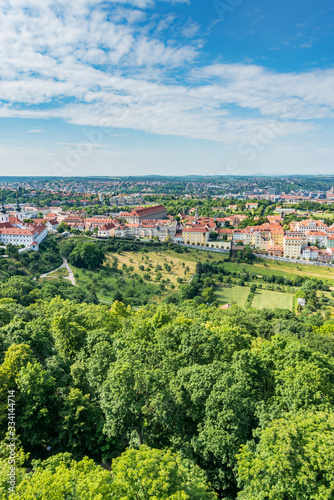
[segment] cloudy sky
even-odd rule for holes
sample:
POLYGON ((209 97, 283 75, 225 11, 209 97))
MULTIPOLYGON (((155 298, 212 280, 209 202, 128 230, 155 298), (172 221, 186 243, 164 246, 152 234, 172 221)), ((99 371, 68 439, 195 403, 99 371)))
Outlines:
POLYGON ((276 3, 264 0, 86 0, 0 0, 0 175, 111 175, 180 174, 245 175, 258 173, 277 174, 334 174, 334 130, 333 123, 334 101, 334 6, 332 0, 282 0, 276 3))

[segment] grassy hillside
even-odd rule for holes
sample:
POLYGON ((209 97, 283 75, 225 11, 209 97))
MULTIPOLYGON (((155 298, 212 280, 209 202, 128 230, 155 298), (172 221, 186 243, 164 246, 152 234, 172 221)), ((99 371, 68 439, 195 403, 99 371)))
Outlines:
POLYGON ((175 285, 177 284, 177 278, 182 278, 183 281, 188 281, 194 273, 196 265, 195 261, 185 260, 184 258, 184 254, 171 255, 172 252, 164 251, 159 252, 141 253, 123 252, 119 254, 107 253, 106 264, 112 265, 114 259, 117 259, 120 268, 127 267, 124 269, 131 267, 132 271, 142 277, 143 277, 148 273, 154 281, 158 272, 162 275, 161 280, 165 279, 168 280, 175 285))
MULTIPOLYGON (((187 284, 194 275, 197 262, 224 265, 216 268, 234 273, 226 277, 213 271, 206 286, 202 281, 202 290, 195 292, 200 298, 204 287, 211 286, 210 278, 213 284, 232 283, 232 287, 215 288, 214 298, 221 304, 232 303, 244 308, 252 283, 256 284, 258 288, 251 306, 257 309, 278 307, 292 310, 293 296, 298 287, 284 284, 263 284, 262 280, 254 279, 273 275, 287 277, 293 280, 300 277, 323 279, 330 287, 334 285, 334 271, 330 268, 258 259, 252 264, 230 262, 227 255, 206 250, 156 245, 144 245, 139 242, 110 241, 103 266, 97 269, 89 270, 72 266, 77 285, 86 292, 93 293, 100 300, 112 303, 116 298, 135 307, 145 304, 175 298, 181 285, 187 284)), ((67 272, 62 270, 49 275, 48 280, 64 279, 67 272)), ((184 294, 183 299, 195 297, 184 294)), ((59 243, 61 247, 65 244, 64 240, 59 243)))
POLYGON ((230 262, 225 262, 224 265, 226 269, 232 272, 239 272, 243 270, 249 273, 258 274, 259 276, 275 274, 281 276, 285 276, 293 278, 300 276, 325 280, 334 285, 334 269, 327 267, 321 267, 309 265, 289 263, 284 262, 258 259, 252 264, 241 264, 230 262))

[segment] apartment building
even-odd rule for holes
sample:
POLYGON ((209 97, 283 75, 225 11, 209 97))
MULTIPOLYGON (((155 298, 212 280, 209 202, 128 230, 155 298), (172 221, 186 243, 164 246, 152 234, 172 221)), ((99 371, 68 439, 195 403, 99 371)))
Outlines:
POLYGON ((257 209, 258 207, 258 203, 254 202, 255 203, 246 203, 246 209, 248 210, 257 209))
POLYGON ((246 238, 246 231, 241 229, 234 229, 233 234, 233 241, 238 242, 236 241, 241 241, 245 242, 246 238))
POLYGON ((283 255, 283 247, 279 246, 271 245, 272 246, 268 246, 267 249, 268 254, 274 256, 278 257, 282 257, 283 255))
POLYGON ((327 235, 325 231, 313 230, 309 230, 304 233, 306 235, 308 243, 312 245, 317 245, 322 248, 327 248, 327 235))
POLYGON ((321 220, 305 219, 307 220, 300 221, 295 223, 295 231, 302 232, 310 231, 314 230, 319 231, 327 231, 327 225, 321 220))
POLYGON ((24 247, 31 247, 35 250, 38 250, 38 245, 44 240, 48 233, 48 228, 44 225, 30 225, 26 224, 21 227, 11 226, 13 227, 0 227, 0 240, 1 244, 6 245, 10 243, 19 246, 24 245, 24 247))
POLYGON ((305 236, 301 235, 302 236, 285 236, 284 239, 283 245, 284 257, 293 258, 300 258, 302 250, 307 247, 307 239, 305 236))
POLYGON ((301 257, 306 260, 317 260, 318 258, 319 250, 317 247, 309 246, 302 251, 301 257))
POLYGON ((274 246, 276 246, 283 247, 284 233, 283 227, 282 227, 279 225, 271 225, 270 228, 270 237, 272 241, 274 246))
POLYGON ((154 220, 165 219, 167 216, 167 209, 161 205, 145 208, 139 207, 129 213, 120 213, 120 217, 126 219, 128 223, 132 224, 136 224, 140 223, 144 220, 154 220))
POLYGON ((186 243, 195 245, 198 243, 202 245, 207 243, 209 239, 209 229, 207 228, 200 228, 193 227, 189 228, 184 228, 182 232, 182 239, 183 243, 186 243))
POLYGON ((47 227, 48 231, 48 233, 56 233, 58 228, 59 224, 57 220, 58 219, 47 219, 49 220, 45 220, 45 226, 47 227))
POLYGON ((139 227, 139 225, 130 225, 122 224, 114 228, 114 236, 118 238, 126 238, 135 237, 136 233, 136 227, 139 227))
POLYGON ((264 250, 266 250, 269 245, 270 245, 271 239, 270 232, 268 231, 263 231, 259 230, 253 232, 253 242, 254 248, 264 250))
POLYGON ((221 240, 231 240, 233 239, 234 231, 233 229, 225 228, 221 228, 219 229, 218 230, 218 239, 221 240))
POLYGON ((160 223, 156 224, 153 223, 149 224, 122 224, 117 226, 112 229, 112 233, 108 230, 103 227, 98 231, 98 236, 105 237, 111 236, 120 237, 131 237, 140 239, 143 238, 148 239, 152 239, 156 238, 160 241, 166 241, 169 237, 172 241, 175 237, 177 228, 176 225, 165 225, 160 223))
POLYGON ((110 222, 110 220, 108 216, 92 216, 94 217, 84 219, 84 226, 86 231, 88 231, 92 230, 97 227, 99 228, 110 222))
POLYGON ((114 236, 114 232, 116 225, 111 222, 108 223, 103 225, 99 227, 98 232, 98 237, 107 238, 114 236))
POLYGON ((67 215, 64 217, 57 217, 57 220, 61 222, 63 222, 70 226, 72 228, 78 228, 83 230, 84 228, 84 218, 77 215, 67 215))

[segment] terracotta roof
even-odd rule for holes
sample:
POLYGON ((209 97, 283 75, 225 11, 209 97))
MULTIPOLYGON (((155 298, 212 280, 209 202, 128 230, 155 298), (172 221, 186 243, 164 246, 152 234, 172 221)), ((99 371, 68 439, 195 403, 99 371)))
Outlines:
POLYGON ((110 223, 104 225, 100 227, 100 230, 109 230, 115 228, 115 225, 114 224, 110 222, 110 223))
POLYGON ((306 235, 313 236, 311 235, 316 236, 326 236, 326 232, 323 231, 309 230, 305 232, 306 235))
POLYGON ((299 237, 287 237, 286 235, 285 240, 301 240, 301 238, 299 237))
POLYGON ((33 236, 36 232, 37 231, 33 232, 29 229, 24 229, 16 227, 13 227, 9 228, 1 228, 0 230, 0 234, 6 234, 11 235, 9 234, 18 235, 22 235, 33 236))
POLYGON ((23 222, 20 219, 14 216, 9 216, 9 222, 12 224, 20 224, 23 222))
POLYGON ((307 219, 302 221, 300 221, 296 223, 300 226, 309 226, 310 221, 311 222, 315 222, 316 226, 327 227, 323 222, 316 220, 311 219, 307 219))
POLYGON ((187 228, 183 229, 183 232, 190 232, 205 233, 209 231, 207 228, 195 228, 191 227, 193 228, 187 228))
POLYGON ((132 216, 142 216, 147 215, 164 210, 166 210, 166 208, 162 205, 158 205, 156 206, 145 208, 140 207, 134 210, 129 214, 132 216))

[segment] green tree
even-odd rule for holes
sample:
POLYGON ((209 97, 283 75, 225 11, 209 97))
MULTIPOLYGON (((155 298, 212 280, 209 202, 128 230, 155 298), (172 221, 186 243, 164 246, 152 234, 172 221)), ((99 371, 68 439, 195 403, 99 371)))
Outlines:
POLYGON ((24 447, 32 447, 39 448, 50 443, 55 433, 55 425, 57 418, 55 388, 56 390, 55 379, 48 374, 42 367, 40 363, 29 363, 22 367, 16 380, 18 389, 18 410, 19 416, 17 425, 21 436, 24 447))
POLYGON ((111 473, 105 470, 86 457, 78 462, 71 460, 71 456, 68 452, 54 456, 43 462, 35 461, 33 465, 33 471, 25 476, 16 487, 16 493, 9 498, 16 499, 34 500, 38 499, 63 500, 64 498, 86 500, 102 500, 108 498, 112 498, 112 477, 111 473))
POLYGON ((214 300, 214 292, 212 287, 207 287, 206 289, 205 287, 202 293, 202 297, 205 302, 210 303, 214 300))
POLYGON ((123 297, 120 291, 116 291, 116 292, 114 296, 114 302, 118 301, 119 302, 123 302, 123 297))
POLYGON ((34 301, 33 291, 35 287, 33 281, 29 278, 18 276, 13 276, 6 281, 1 283, 0 284, 0 297, 7 298, 12 298, 16 300, 23 305, 27 305, 34 301))
POLYGON ((57 232, 60 233, 60 234, 65 232, 66 231, 70 231, 71 227, 66 223, 63 220, 57 227, 57 232))
POLYGON ((33 360, 33 354, 29 346, 25 344, 14 344, 8 348, 7 352, 6 352, 4 361, 0 367, 0 428, 2 432, 4 430, 3 423, 7 418, 7 398, 9 390, 16 390, 16 379, 22 367, 26 366, 28 362, 33 360))
POLYGON ((11 244, 13 243, 8 243, 6 247, 6 252, 10 257, 17 258, 19 255, 18 246, 11 244))
POLYGON ((241 452, 237 455, 238 463, 238 475, 242 491, 238 497, 243 500, 266 499, 270 500, 309 499, 319 500, 332 498, 334 494, 334 448, 333 444, 334 426, 334 414, 325 412, 301 412, 275 421, 259 433, 259 444, 249 443, 241 447, 241 452))
POLYGON ((244 351, 235 354, 231 369, 226 372, 218 379, 205 403, 205 415, 203 421, 199 423, 198 435, 195 440, 196 450, 204 461, 204 466, 209 472, 210 479, 215 489, 229 493, 235 493, 236 489, 234 470, 236 463, 235 456, 241 445, 247 442, 252 437, 252 431, 257 425, 255 414, 259 401, 263 398, 264 388, 264 383, 259 362, 255 357, 244 351))
POLYGON ((63 408, 60 413, 60 422, 59 440, 62 445, 63 449, 70 450, 74 456, 78 458, 86 454, 93 456, 99 456, 100 452, 100 447, 99 438, 102 439, 102 428, 103 426, 102 413, 98 406, 92 400, 89 394, 83 394, 78 388, 71 388, 69 394, 65 399, 63 408))
POLYGON ((55 340, 55 344, 57 348, 60 355, 64 357, 74 358, 76 354, 84 344, 86 335, 86 332, 85 328, 74 321, 71 321, 69 317, 64 315, 59 315, 54 318, 52 322, 52 333, 55 340))
POLYGON ((74 248, 69 256, 69 262, 77 267, 81 267, 90 269, 94 269, 98 267, 103 264, 104 259, 105 255, 98 243, 92 242, 79 242, 74 248))
POLYGON ((143 445, 137 450, 131 449, 126 451, 118 458, 113 461, 112 466, 113 473, 112 496, 113 500, 134 499, 146 500, 153 499, 165 500, 180 499, 213 500, 218 497, 210 490, 202 470, 189 461, 183 459, 169 450, 156 450, 143 445))

